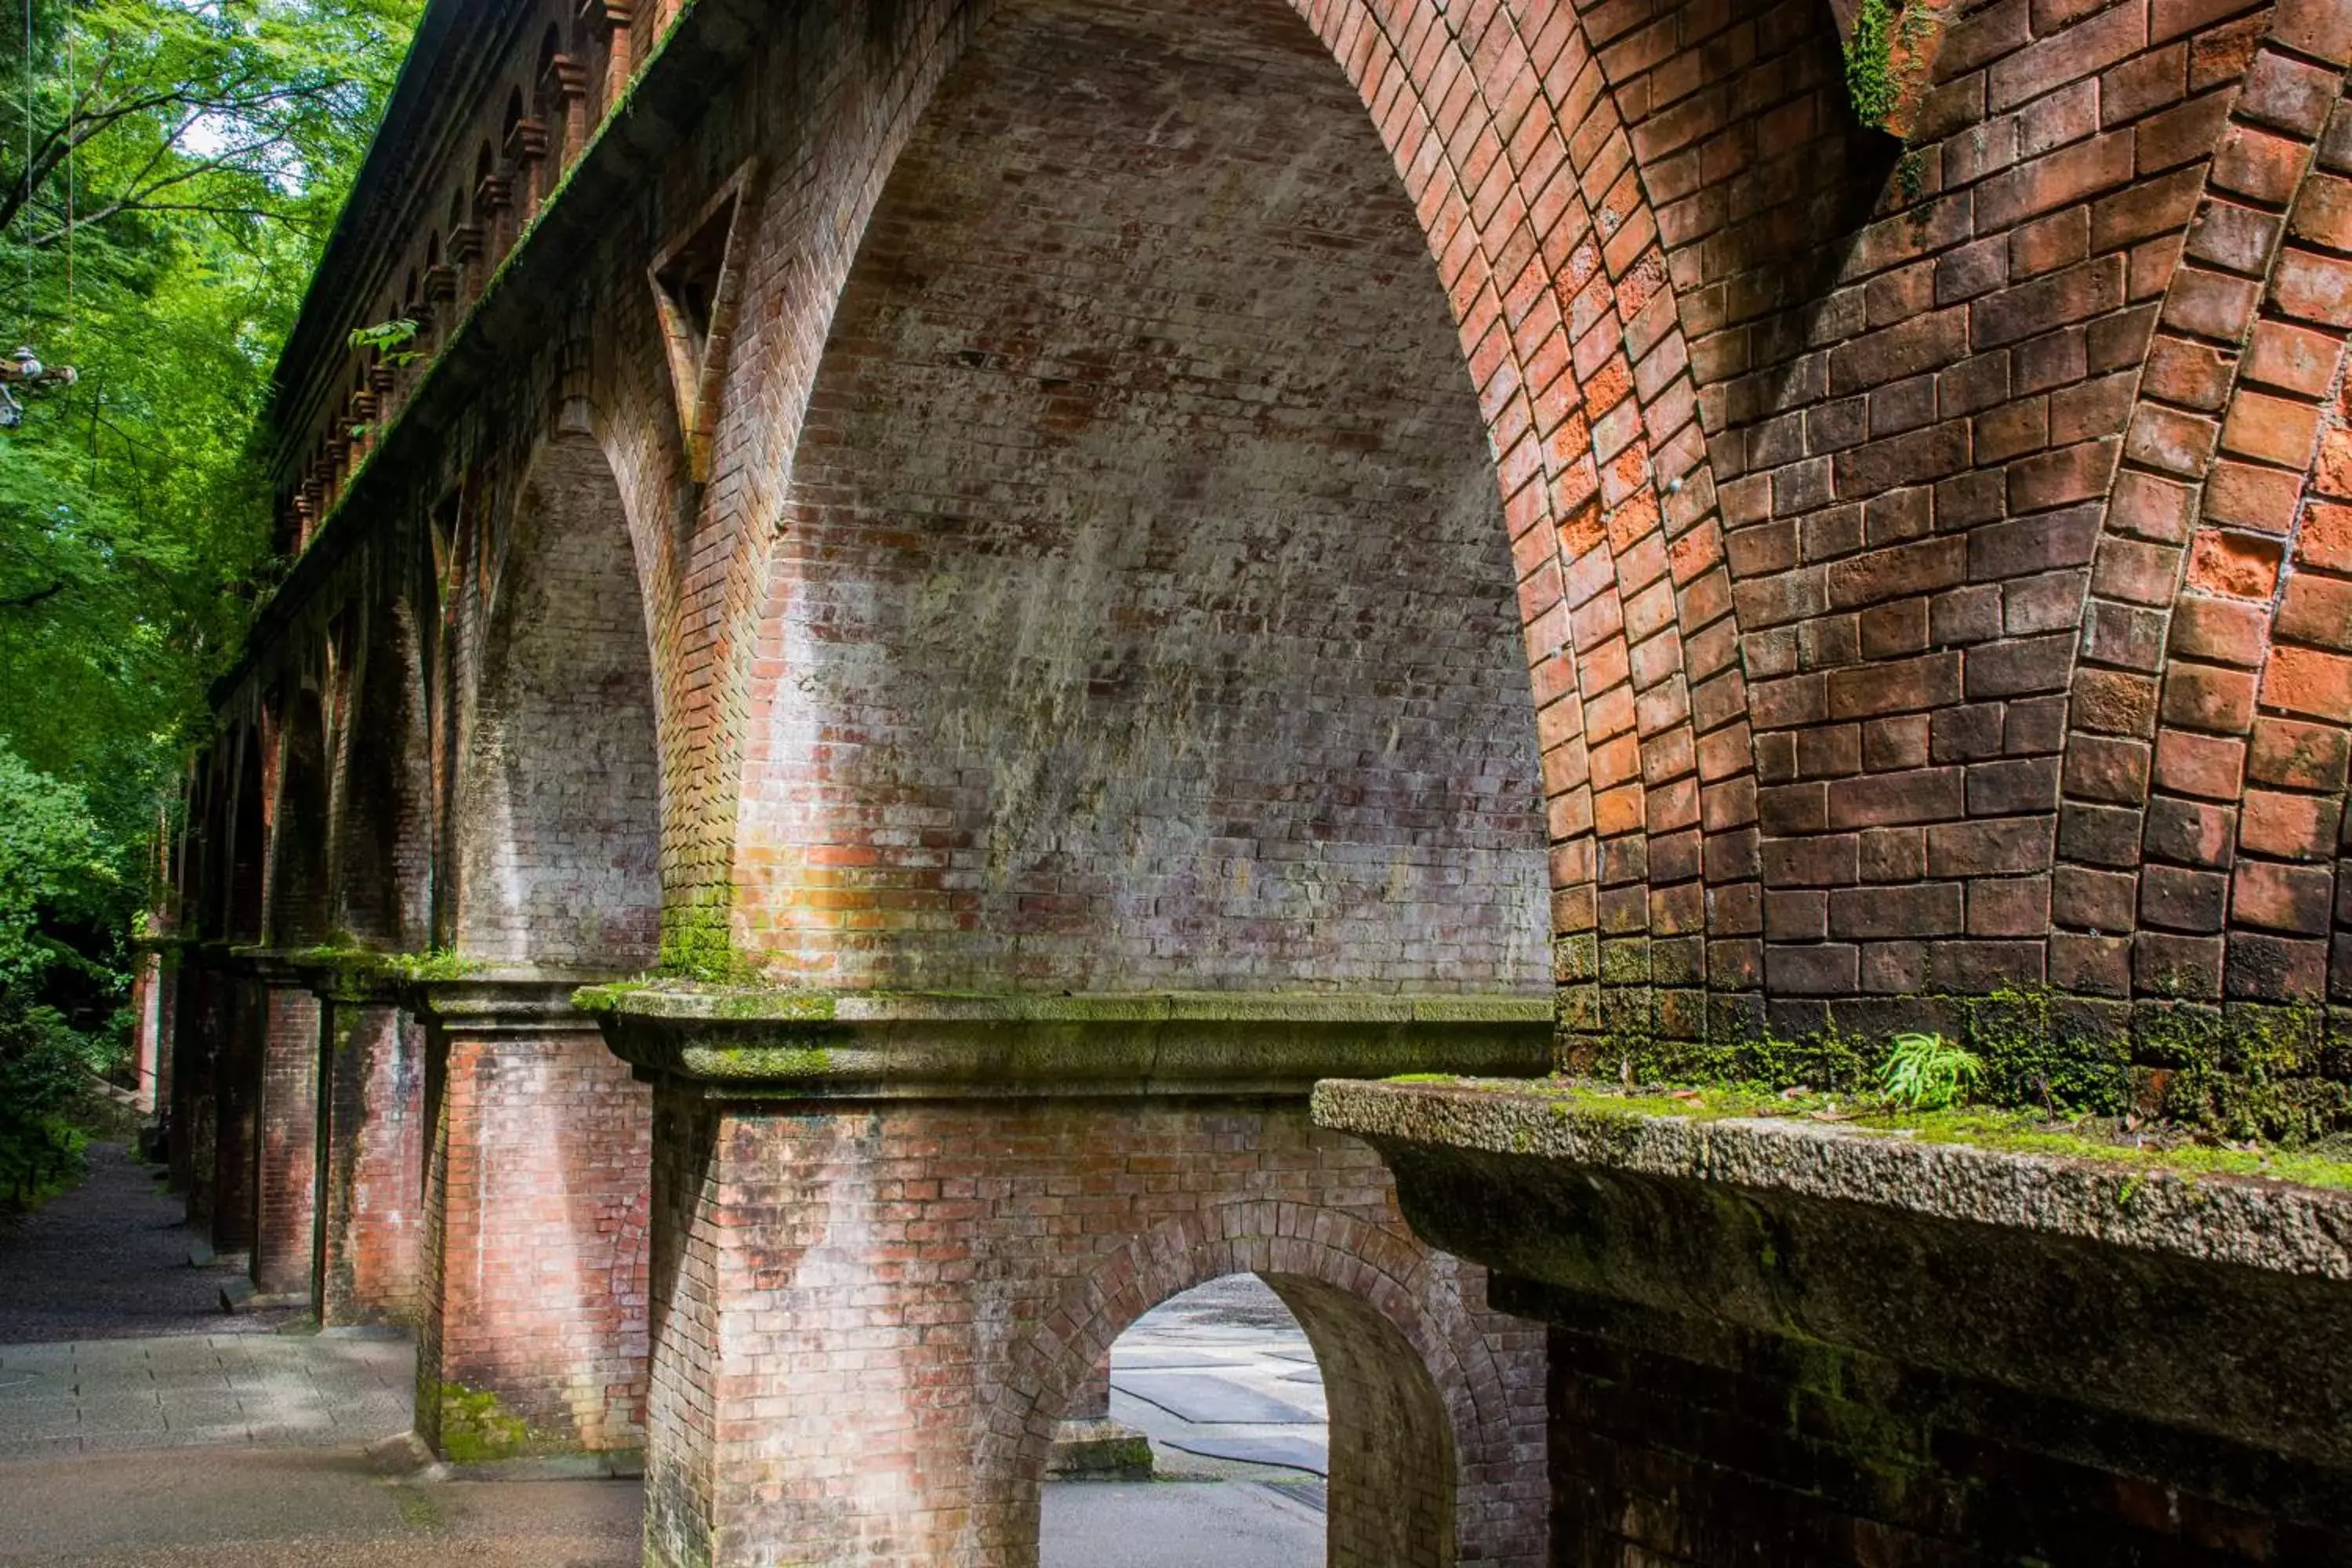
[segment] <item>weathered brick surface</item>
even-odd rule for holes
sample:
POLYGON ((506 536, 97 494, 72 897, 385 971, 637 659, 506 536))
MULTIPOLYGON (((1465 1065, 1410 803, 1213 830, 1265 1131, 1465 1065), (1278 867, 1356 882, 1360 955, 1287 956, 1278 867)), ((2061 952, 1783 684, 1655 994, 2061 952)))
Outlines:
POLYGON ((646 1351, 649 1096, 590 1029, 559 1026, 488 1028, 477 1022, 438 1023, 431 1029, 427 1097, 433 1121, 425 1203, 423 1321, 420 1330, 417 1431, 445 1447, 457 1429, 493 1445, 488 1452, 458 1445, 474 1457, 495 1458, 513 1449, 636 1447, 643 1440, 646 1351), (478 1406, 489 1394, 497 1423, 486 1436, 478 1406), (460 1428, 451 1412, 471 1410, 460 1428))
POLYGON ((263 1294, 308 1295, 312 1287, 318 1171, 321 1020, 319 1000, 309 989, 281 981, 257 984, 252 994, 263 1011, 255 1174, 251 1276, 263 1294))
POLYGON ((1543 1562, 1541 1332, 1484 1309, 1484 1275, 1415 1243, 1396 1215, 1389 1179, 1367 1146, 1310 1128, 1302 1104, 973 1103, 752 1110, 665 1090, 657 1104, 655 1265, 658 1306, 648 1477, 648 1560, 672 1564, 759 1560, 838 1563, 1017 1563, 1034 1560, 1038 1490, 1051 1435, 1120 1331, 1167 1296, 1232 1271, 1256 1270, 1284 1296, 1315 1346, 1333 1409, 1330 1561, 1352 1565, 1543 1562))
MULTIPOLYGON (((2332 0, 1958 0, 1905 42, 1927 68, 1900 144, 1855 122, 1832 5, 1747 0, 1018 0, 610 6, 520 1, 436 11, 467 87, 415 86, 291 356, 279 416, 288 543, 308 548, 219 700, 221 735, 193 770, 179 901, 199 943, 307 931, 532 965, 683 968, 828 987, 1515 989, 1554 984, 1572 1063, 1757 1030, 1949 1023, 1948 993, 2048 983, 2071 1030, 2142 1037, 2100 1092, 2160 1105, 2194 1006, 2352 1001, 2352 900, 2339 888, 2352 707, 2352 127, 2347 26, 2332 0), (350 353, 348 329, 411 313, 432 374, 350 353)), ((180 988, 173 1155, 218 1236, 247 1231, 253 1014, 218 976, 180 988)), ((484 1279, 576 1245, 576 1214, 483 1228, 472 1112, 445 1131, 425 1261, 427 1361, 498 1370, 497 1332, 538 1333, 463 1283, 453 1236, 496 1237, 484 1279)), ((623 1433, 626 1358, 554 1331, 516 1396, 565 1432, 623 1433)), ((678 1521, 754 1508, 688 1369, 656 1490, 678 1521)), ((679 1246, 655 1289, 684 1344, 720 1352, 742 1258, 679 1246)), ((578 1098, 552 1079, 457 1042, 446 1094, 567 1127, 578 1098)), ((616 1193, 634 1123, 527 1165, 533 1189, 616 1193)), ((2346 1093, 2315 1047, 2294 1118, 2343 1121, 2346 1093)), ((1686 1551, 1617 1526, 1600 1561, 1686 1551)))
POLYGON ((1581 1296, 1505 1297, 1560 1322, 1549 1338, 1554 1562, 1839 1568, 1928 1562, 1962 1568, 2034 1560, 2090 1565, 2333 1563, 2352 1547, 2336 1473, 2068 1405, 2062 1394, 2025 1394, 1581 1296))
POLYGON ((320 1136, 318 1316, 328 1326, 413 1321, 422 1299, 420 1267, 425 1219, 425 1026, 405 1010, 379 1000, 345 996, 325 1002, 325 1115, 320 1136))

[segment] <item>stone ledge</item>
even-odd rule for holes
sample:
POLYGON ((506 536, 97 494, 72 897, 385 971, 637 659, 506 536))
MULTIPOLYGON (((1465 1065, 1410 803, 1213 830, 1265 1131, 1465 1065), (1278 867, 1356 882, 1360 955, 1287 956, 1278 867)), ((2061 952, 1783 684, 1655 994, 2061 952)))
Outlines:
POLYGON ((2256 1178, 2179 1172, 2139 1161, 2106 1162, 1923 1141, 1896 1131, 1775 1118, 1646 1115, 1593 1108, 1543 1086, 1454 1086, 1329 1081, 1316 1088, 1313 1114, 1320 1124, 1374 1141, 1449 1146, 1892 1208, 1938 1219, 1998 1225, 2265 1270, 2352 1281, 2352 1193, 2256 1178))
POLYGON ((945 1095, 1306 1094, 1315 1080, 1336 1072, 1527 1072, 1547 1066, 1554 1024, 1549 996, 1172 994, 1115 995, 772 993, 627 986, 583 988, 576 1004, 597 1016, 612 1049, 646 1079, 688 1084, 715 1098, 898 1099, 945 1095))
POLYGON ((1574 1327, 1582 1302, 1608 1301, 1675 1321, 1769 1336, 1811 1353, 1856 1356, 2032 1394, 2087 1414, 2080 1426, 2101 1465, 2132 1467, 2179 1432, 2223 1440, 2256 1471, 2270 1454, 2337 1471, 2352 1462, 2352 1194, 2256 1178, 2183 1174, 2141 1164, 2016 1152, 1775 1118, 1689 1118, 1596 1109, 1557 1086, 1325 1082, 1313 1095, 1318 1123, 1367 1139, 1393 1171, 1404 1215, 1423 1240, 1492 1268, 1497 1307, 1574 1327))

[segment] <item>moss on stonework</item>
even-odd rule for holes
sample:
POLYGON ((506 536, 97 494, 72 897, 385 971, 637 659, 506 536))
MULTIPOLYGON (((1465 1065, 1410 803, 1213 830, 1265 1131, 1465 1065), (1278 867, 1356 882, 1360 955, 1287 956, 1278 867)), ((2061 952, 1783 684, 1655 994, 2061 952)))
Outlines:
POLYGON ((1702 1030, 1668 1026, 1691 1012, 1686 1002, 1631 987, 1579 1014, 1564 1007, 1563 1067, 1604 1081, 1748 1087, 1775 1092, 1798 1086, 1852 1096, 1874 1090, 1890 1037, 1905 1030, 1934 1031, 1978 1056, 1984 1072, 1974 1100, 1995 1109, 2038 1111, 2045 1118, 2095 1116, 2173 1124, 2210 1139, 2301 1146, 2352 1135, 2352 1010, 2329 1011, 2315 1004, 2220 1004, 2082 997, 2042 986, 2006 985, 1988 995, 1885 998, 1811 1005, 1812 1028, 1785 1031, 1787 1007, 1766 1008, 1747 998, 1714 998, 1702 1030))
POLYGON ((488 1462, 526 1455, 544 1446, 536 1439, 527 1422, 507 1411, 496 1394, 457 1384, 443 1384, 437 1392, 441 1451, 452 1461, 465 1464, 488 1462))
POLYGON ((1537 1083, 1456 1079, 1457 1088, 1517 1094, 1538 1093, 1549 1098, 1554 1115, 1708 1121, 1767 1117, 1832 1123, 1859 1133, 1903 1137, 1916 1142, 1958 1144, 2015 1152, 2109 1162, 2126 1168, 2115 1191, 2117 1205, 2127 1208, 2145 1173, 2217 1174, 2265 1177, 2314 1186, 2352 1190, 2352 1149, 2340 1145, 2304 1150, 2223 1146, 2189 1142, 2179 1129, 2141 1129, 2118 1119, 2088 1116, 2053 1119, 2035 1111, 1979 1107, 1923 1113, 1890 1110, 1873 1100, 1830 1092, 1774 1092, 1752 1087, 1642 1084, 1629 1089, 1585 1079, 1559 1078, 1537 1083))

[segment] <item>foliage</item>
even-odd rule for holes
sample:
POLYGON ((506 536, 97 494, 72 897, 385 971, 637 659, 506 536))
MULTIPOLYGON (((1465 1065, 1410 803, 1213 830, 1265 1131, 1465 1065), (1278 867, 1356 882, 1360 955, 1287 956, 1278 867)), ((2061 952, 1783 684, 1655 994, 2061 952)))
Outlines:
POLYGON ((1858 121, 1871 130, 1882 127, 1895 106, 1896 84, 1892 62, 1893 11, 1887 0, 1862 0, 1843 49, 1845 79, 1849 99, 1858 121))
POLYGON ((89 1077, 110 1067, 121 1051, 120 1029, 94 1036, 71 1027, 54 1008, 0 1009, 0 1212, 32 1205, 70 1183, 79 1173, 85 1140, 75 1114, 88 1092, 89 1077))
POLYGON ((1942 1110, 1965 1100, 1983 1079, 1983 1063, 1975 1054, 1949 1043, 1937 1034, 1916 1032, 1895 1035, 1880 1072, 1884 1098, 1891 1103, 1916 1110, 1942 1110))
POLYGON ((124 940, 150 896, 144 857, 203 711, 203 690, 234 649, 257 589, 272 573, 266 484, 251 437, 269 393, 273 363, 389 90, 419 0, 31 0, 0 25, 0 332, 79 374, 73 385, 26 390, 24 425, 0 434, 0 1187, 29 1188, 26 1162, 53 1163, 68 1102, 59 1087, 113 1058, 108 1022, 125 983, 124 940))
POLYGON ((425 952, 386 955, 380 961, 387 972, 405 981, 421 984, 458 981, 479 973, 486 967, 481 962, 462 957, 451 948, 436 948, 425 952))
POLYGON ((411 318, 401 318, 372 326, 355 329, 349 334, 349 345, 356 349, 373 349, 381 351, 381 363, 396 367, 410 365, 421 357, 420 352, 404 347, 416 338, 419 323, 411 318))

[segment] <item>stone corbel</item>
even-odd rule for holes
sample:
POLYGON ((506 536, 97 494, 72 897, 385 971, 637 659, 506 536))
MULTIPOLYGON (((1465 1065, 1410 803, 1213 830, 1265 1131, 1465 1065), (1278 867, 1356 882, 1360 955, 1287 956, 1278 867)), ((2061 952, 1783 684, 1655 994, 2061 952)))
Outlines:
POLYGON ((509 219, 514 205, 514 184, 511 175, 494 173, 484 176, 476 188, 475 211, 487 216, 488 224, 472 226, 485 230, 486 261, 493 268, 513 241, 513 226, 509 219))
POLYGON ((534 210, 546 193, 545 166, 550 145, 546 122, 528 115, 518 121, 509 132, 502 153, 510 166, 523 172, 521 184, 527 206, 534 210))
POLYGON ((633 0, 581 0, 578 18, 607 41, 608 50, 604 102, 609 105, 619 101, 634 71, 631 31, 635 17, 633 0))
POLYGON ((545 86, 560 107, 563 119, 563 162, 568 165, 585 145, 588 126, 586 104, 588 79, 586 67, 571 55, 559 53, 550 58, 545 86))

